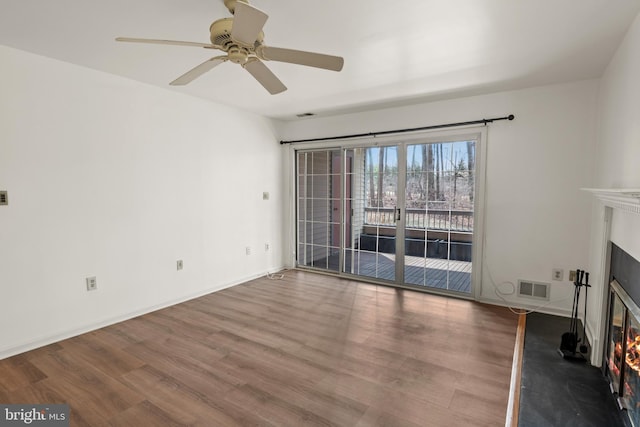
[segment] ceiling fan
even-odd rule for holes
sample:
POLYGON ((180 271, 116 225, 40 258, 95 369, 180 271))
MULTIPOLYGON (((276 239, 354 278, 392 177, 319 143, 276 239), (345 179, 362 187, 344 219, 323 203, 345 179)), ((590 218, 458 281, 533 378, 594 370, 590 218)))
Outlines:
POLYGON ((277 94, 287 90, 286 86, 273 74, 263 61, 277 61, 336 71, 342 70, 344 61, 342 57, 328 55, 310 52, 266 46, 262 29, 268 18, 267 14, 249 4, 247 0, 224 0, 224 4, 234 16, 230 18, 225 18, 214 21, 210 27, 210 43, 121 37, 117 37, 115 41, 198 47, 221 50, 227 54, 213 57, 190 70, 170 83, 170 85, 185 85, 227 60, 240 65, 245 69, 271 94, 277 94))

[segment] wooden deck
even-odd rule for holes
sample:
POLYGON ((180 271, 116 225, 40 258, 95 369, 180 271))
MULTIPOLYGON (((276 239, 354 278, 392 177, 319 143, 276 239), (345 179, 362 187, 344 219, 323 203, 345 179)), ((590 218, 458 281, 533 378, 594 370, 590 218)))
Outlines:
MULTIPOLYGON (((471 276, 472 266, 471 262, 448 260, 432 258, 425 258, 405 255, 404 283, 409 284, 458 292, 467 294, 471 292, 471 276)), ((354 251, 352 256, 345 257, 345 272, 352 274, 373 278, 391 281, 395 281, 395 255, 391 254, 362 251, 354 251)), ((313 266, 334 271, 339 271, 339 259, 337 254, 328 258, 314 262, 313 266)))

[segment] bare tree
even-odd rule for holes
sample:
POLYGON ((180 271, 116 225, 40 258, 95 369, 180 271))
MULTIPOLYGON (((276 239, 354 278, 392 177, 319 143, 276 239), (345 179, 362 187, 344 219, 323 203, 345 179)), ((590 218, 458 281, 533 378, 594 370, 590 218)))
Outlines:
POLYGON ((369 206, 375 206, 374 201, 375 194, 374 189, 374 170, 372 153, 372 149, 367 149, 366 152, 368 158, 369 178, 369 206))
POLYGON ((453 196, 452 207, 454 208, 458 207, 457 204, 457 186, 458 178, 464 178, 464 172, 466 168, 465 164, 462 158, 457 163, 455 162, 456 158, 454 156, 454 174, 453 178, 454 182, 453 185, 453 196))
POLYGON ((426 158, 426 162, 427 172, 426 176, 427 180, 427 200, 431 201, 435 199, 436 194, 435 187, 434 154, 433 144, 425 144, 426 158))
POLYGON ((377 207, 383 207, 384 183, 384 169, 385 151, 384 147, 379 147, 379 158, 378 177, 377 200, 377 207))
POLYGON ((467 155, 467 169, 468 173, 467 176, 469 196, 470 203, 473 205, 474 199, 474 180, 475 158, 475 143, 472 141, 466 141, 467 155))
POLYGON ((437 164, 437 200, 441 201, 444 200, 444 178, 443 174, 444 172, 443 149, 443 144, 439 143, 440 144, 436 144, 437 164))

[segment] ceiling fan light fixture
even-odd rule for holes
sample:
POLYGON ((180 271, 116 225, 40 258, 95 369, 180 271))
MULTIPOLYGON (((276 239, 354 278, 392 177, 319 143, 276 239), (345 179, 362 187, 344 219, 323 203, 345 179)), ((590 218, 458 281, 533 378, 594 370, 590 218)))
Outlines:
POLYGON ((239 47, 232 47, 228 52, 228 57, 231 62, 242 65, 246 64, 249 58, 249 54, 247 50, 243 48, 239 47))

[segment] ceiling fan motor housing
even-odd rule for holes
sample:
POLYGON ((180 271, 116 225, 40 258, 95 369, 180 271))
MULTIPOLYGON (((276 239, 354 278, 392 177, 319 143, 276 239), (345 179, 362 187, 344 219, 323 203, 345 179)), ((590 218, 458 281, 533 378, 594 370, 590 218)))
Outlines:
MULTIPOLYGON (((223 18, 213 22, 210 27, 210 40, 213 45, 221 47, 220 49, 226 52, 230 52, 235 47, 239 47, 239 45, 231 39, 231 34, 233 26, 233 18, 223 18)), ((256 45, 262 44, 264 40, 264 33, 261 31, 258 36, 256 41, 256 45)), ((254 46, 243 46, 248 52, 250 54, 254 53, 254 46)))

